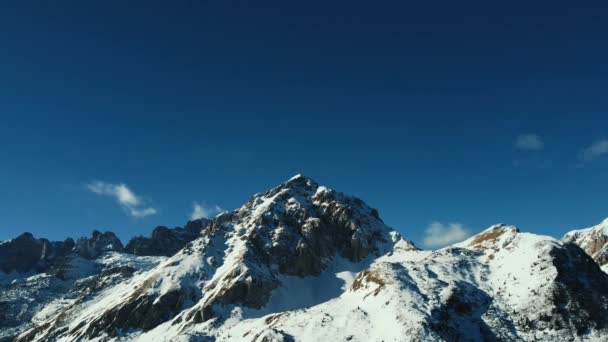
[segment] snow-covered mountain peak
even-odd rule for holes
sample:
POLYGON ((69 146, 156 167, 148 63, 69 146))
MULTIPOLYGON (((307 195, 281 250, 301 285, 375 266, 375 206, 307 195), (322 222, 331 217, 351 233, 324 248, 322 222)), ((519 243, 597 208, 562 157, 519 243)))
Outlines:
POLYGON ((577 246, 544 236, 521 232, 516 227, 502 224, 492 226, 463 242, 435 251, 422 251, 383 223, 377 211, 358 199, 322 186, 299 174, 271 190, 254 195, 243 207, 221 214, 200 228, 200 236, 155 267, 132 273, 129 277, 78 299, 36 322, 36 327, 20 335, 16 341, 79 340, 200 341, 437 341, 604 340, 608 333, 608 276, 577 246))
POLYGON ((596 261, 601 265, 607 267, 608 263, 608 219, 604 219, 600 224, 588 228, 570 231, 561 239, 565 242, 569 242, 577 244, 580 247, 596 261))
POLYGON ((575 239, 586 236, 590 234, 603 235, 608 235, 608 218, 603 220, 603 221, 596 225, 591 227, 581 229, 573 230, 565 234, 564 239, 575 239))
POLYGON ((308 178, 301 174, 297 174, 295 175, 288 180, 288 182, 289 182, 300 179, 306 179, 308 178))
POLYGON ((502 248, 507 246, 520 232, 518 228, 514 226, 503 224, 496 224, 460 243, 453 245, 459 247, 471 248, 481 250, 486 250, 502 248))
POLYGON ((193 241, 158 267, 134 277, 129 281, 100 296, 93 304, 74 307, 68 314, 75 319, 41 335, 47 338, 56 334, 73 338, 91 338, 102 335, 111 335, 135 329, 148 330, 164 323, 182 329, 205 322, 227 319, 233 310, 241 310, 243 315, 259 315, 258 311, 270 313, 280 310, 304 308, 322 302, 340 294, 354 278, 354 274, 366 268, 372 260, 390 252, 397 243, 401 250, 414 250, 414 246, 382 222, 377 211, 358 199, 321 186, 309 178, 299 175, 270 190, 255 195, 242 207, 219 215, 201 233, 201 237, 193 241), (296 300, 290 298, 297 292, 308 291, 320 279, 327 282, 323 291, 314 291, 296 300))
POLYGON ((354 260, 359 260, 368 254, 367 247, 376 248, 369 243, 375 244, 376 240, 388 243, 393 239, 388 236, 392 230, 385 225, 380 218, 377 210, 369 207, 360 199, 343 194, 322 186, 312 180, 301 175, 297 175, 286 182, 264 193, 255 195, 248 203, 234 212, 239 219, 237 223, 240 229, 245 229, 250 237, 264 235, 273 245, 277 246, 289 239, 300 236, 298 245, 302 246, 320 243, 319 238, 343 245, 350 244, 350 248, 346 247, 346 256, 354 260))
POLYGON ((258 197, 262 195, 266 195, 274 193, 281 190, 288 189, 298 189, 301 191, 313 191, 320 186, 319 184, 313 180, 301 174, 297 174, 286 181, 271 189, 262 193, 255 194, 253 197, 258 197))

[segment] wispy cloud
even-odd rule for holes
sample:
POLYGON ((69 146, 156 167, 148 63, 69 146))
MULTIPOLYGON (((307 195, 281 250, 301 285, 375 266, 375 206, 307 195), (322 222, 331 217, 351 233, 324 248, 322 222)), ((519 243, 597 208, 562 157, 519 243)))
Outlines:
POLYGON ((516 138, 515 142, 515 146, 520 149, 528 151, 539 151, 543 149, 544 145, 542 140, 539 135, 535 134, 524 134, 526 135, 521 135, 516 138))
POLYGON ((126 208, 129 210, 129 214, 134 217, 138 218, 142 218, 148 216, 157 214, 157 210, 151 207, 141 209, 133 208, 126 208))
POLYGON ((600 140, 592 144, 582 151, 581 156, 582 161, 589 162, 598 159, 604 155, 608 154, 608 139, 603 139, 605 140, 600 140))
POLYGON ((130 216, 137 218, 142 218, 148 216, 157 214, 157 210, 151 207, 143 207, 143 200, 138 196, 123 183, 118 184, 114 184, 101 181, 95 181, 86 185, 86 188, 90 191, 96 194, 114 197, 130 216))
POLYGON ((191 216, 191 220, 195 220, 203 218, 209 218, 223 211, 223 209, 217 205, 209 206, 195 202, 193 204, 193 210, 191 216))
POLYGON ((428 248, 436 248, 445 246, 465 240, 472 235, 472 232, 461 223, 455 223, 443 224, 439 222, 433 222, 425 229, 425 237, 423 241, 424 246, 428 248))

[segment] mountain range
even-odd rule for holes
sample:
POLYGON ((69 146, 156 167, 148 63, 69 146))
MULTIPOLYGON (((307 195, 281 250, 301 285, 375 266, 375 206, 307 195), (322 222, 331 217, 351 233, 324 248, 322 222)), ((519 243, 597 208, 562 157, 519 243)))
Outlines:
POLYGON ((215 218, 190 221, 183 228, 156 227, 150 237, 135 237, 125 245, 111 232, 94 231, 90 237, 53 242, 25 233, 12 240, 0 242, 0 341, 418 341, 608 341, 608 223, 608 219, 597 226, 568 233, 561 240, 523 232, 511 225, 497 224, 464 241, 435 251, 422 250, 383 222, 378 211, 357 198, 329 189, 299 174, 279 186, 254 196, 239 209, 222 213, 215 218))

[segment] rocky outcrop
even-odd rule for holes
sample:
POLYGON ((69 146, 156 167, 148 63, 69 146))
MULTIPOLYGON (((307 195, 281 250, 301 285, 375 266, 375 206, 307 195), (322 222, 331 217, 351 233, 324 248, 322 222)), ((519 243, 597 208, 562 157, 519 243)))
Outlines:
POLYGON ((131 239, 125 248, 125 252, 132 254, 144 256, 170 256, 174 254, 184 247, 188 243, 199 237, 202 231, 208 227, 211 221, 205 218, 201 219, 190 221, 183 227, 178 227, 171 229, 163 226, 159 226, 154 229, 150 237, 138 236, 131 239))
POLYGON ((574 243, 584 250, 589 255, 601 266, 608 265, 608 218, 598 225, 589 228, 571 231, 564 236, 562 240, 566 242, 574 243))
POLYGON ((150 237, 134 237, 125 248, 119 238, 112 232, 93 231, 90 237, 81 237, 76 242, 71 238, 61 241, 52 241, 42 238, 36 238, 30 233, 25 233, 12 240, 0 242, 0 272, 9 273, 14 271, 22 273, 31 271, 37 273, 48 271, 60 259, 74 253, 86 259, 95 259, 108 252, 126 252, 132 254, 144 256, 169 256, 174 254, 190 242, 199 237, 202 231, 208 227, 211 221, 204 219, 190 221, 183 227, 178 227, 171 229, 161 226, 155 228, 150 237))
POLYGON ((113 251, 118 252, 123 252, 123 247, 122 242, 118 239, 114 233, 108 231, 103 233, 96 230, 94 230, 91 237, 82 237, 77 240, 74 247, 74 252, 84 258, 89 259, 95 259, 104 253, 113 251))
POLYGON ((36 272, 41 272, 47 270, 54 261, 70 253, 75 245, 73 239, 67 239, 63 242, 57 241, 52 242, 43 238, 36 238, 30 233, 25 233, 12 240, 0 244, 0 271, 7 273, 14 272, 22 273, 31 271, 36 272))
POLYGON ((84 332, 84 336, 98 336, 104 333, 114 336, 116 332, 136 326, 145 330, 149 330, 166 321, 167 317, 172 317, 182 310, 184 302, 191 301, 193 294, 178 290, 173 290, 155 299, 144 296, 139 297, 131 301, 124 307, 118 307, 113 310, 106 311, 94 324, 89 326, 84 332))
POLYGON ((318 274, 323 268, 323 260, 337 254, 355 262, 359 261, 371 254, 379 254, 386 251, 387 246, 391 244, 387 228, 379 217, 376 210, 368 207, 360 199, 348 196, 319 185, 306 177, 298 175, 275 189, 255 197, 235 214, 241 219, 250 218, 252 209, 267 204, 267 211, 253 218, 250 238, 257 257, 262 257, 269 262, 277 264, 283 274, 302 276, 318 274))

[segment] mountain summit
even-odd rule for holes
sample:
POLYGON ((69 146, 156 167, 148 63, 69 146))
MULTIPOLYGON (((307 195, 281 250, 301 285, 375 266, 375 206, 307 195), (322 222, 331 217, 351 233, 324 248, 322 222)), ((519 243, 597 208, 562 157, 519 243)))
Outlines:
MULTIPOLYGON (((382 222, 377 212, 358 199, 330 190, 301 175, 297 175, 274 189, 256 195, 239 209, 221 214, 213 220, 198 239, 193 241, 157 268, 133 277, 131 281, 112 289, 110 295, 101 295, 92 303, 84 303, 61 312, 61 317, 70 316, 69 324, 50 323, 55 329, 45 330, 35 329, 24 335, 22 339, 50 338, 87 339, 105 335, 112 337, 133 330, 147 331, 169 321, 171 325, 185 328, 211 320, 228 320, 230 311, 238 307, 260 310, 274 305, 287 309, 297 309, 316 304, 338 294, 345 281, 334 276, 323 293, 309 290, 309 298, 297 299, 299 293, 287 294, 293 290, 292 286, 306 286, 309 279, 319 279, 324 271, 354 275, 374 259, 390 252, 400 236, 382 222), (285 293, 292 297, 288 302, 276 300, 276 293, 285 293)), ((413 244, 402 241, 410 249, 415 250, 413 244)))

